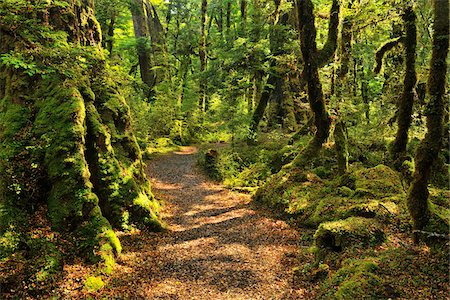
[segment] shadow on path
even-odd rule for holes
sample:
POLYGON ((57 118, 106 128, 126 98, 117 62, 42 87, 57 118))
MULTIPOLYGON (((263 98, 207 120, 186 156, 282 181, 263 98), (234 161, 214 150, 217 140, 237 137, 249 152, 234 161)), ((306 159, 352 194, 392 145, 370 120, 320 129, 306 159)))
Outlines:
POLYGON ((158 299, 300 299, 305 291, 293 289, 291 269, 297 264, 297 251, 300 234, 283 221, 273 219, 252 206, 250 196, 229 191, 222 186, 207 179, 196 167, 196 148, 187 146, 181 151, 157 157, 149 162, 147 172, 152 182, 154 192, 157 197, 165 200, 164 218, 170 229, 162 233, 124 234, 121 239, 124 248, 122 257, 108 285, 100 294, 104 297, 112 297, 158 299))

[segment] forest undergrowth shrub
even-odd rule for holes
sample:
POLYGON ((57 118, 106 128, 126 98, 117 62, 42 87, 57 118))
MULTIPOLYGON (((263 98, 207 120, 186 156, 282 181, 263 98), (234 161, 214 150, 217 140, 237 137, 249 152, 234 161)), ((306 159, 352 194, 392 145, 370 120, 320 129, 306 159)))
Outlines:
MULTIPOLYGON (((278 170, 280 162, 292 152, 293 148, 289 146, 280 148, 280 143, 269 137, 265 143, 257 147, 249 146, 244 142, 235 142, 229 147, 219 147, 213 151, 217 151, 217 156, 214 162, 214 166, 207 164, 205 156, 211 150, 203 151, 199 158, 199 163, 207 172, 212 178, 222 181, 228 188, 246 187, 250 187, 254 188, 258 187, 272 174, 278 170)), ((285 137, 278 137, 278 139, 285 139, 285 137)))

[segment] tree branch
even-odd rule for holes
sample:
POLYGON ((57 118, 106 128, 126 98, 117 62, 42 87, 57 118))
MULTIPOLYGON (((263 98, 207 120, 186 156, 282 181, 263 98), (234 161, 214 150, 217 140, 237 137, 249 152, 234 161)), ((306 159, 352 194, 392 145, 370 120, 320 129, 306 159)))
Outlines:
POLYGON ((327 40, 325 44, 322 49, 317 52, 317 57, 318 55, 317 61, 319 69, 320 68, 327 64, 332 58, 337 47, 338 30, 339 20, 340 5, 339 0, 333 0, 332 6, 330 12, 330 19, 328 29, 328 33, 327 40))
POLYGON ((384 44, 376 51, 375 55, 376 61, 376 65, 373 72, 377 74, 381 71, 383 59, 386 52, 390 51, 393 48, 400 43, 403 43, 404 39, 404 35, 390 40, 388 41, 384 44))

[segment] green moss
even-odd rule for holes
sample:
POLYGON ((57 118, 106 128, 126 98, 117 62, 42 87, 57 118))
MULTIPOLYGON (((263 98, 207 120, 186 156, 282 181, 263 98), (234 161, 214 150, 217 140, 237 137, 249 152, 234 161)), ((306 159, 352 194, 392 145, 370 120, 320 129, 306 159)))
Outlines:
POLYGON ((104 243, 100 248, 99 254, 102 261, 101 260, 100 268, 102 272, 108 275, 111 274, 115 265, 114 252, 113 247, 108 243, 104 243))
POLYGON ((346 197, 352 197, 354 193, 354 191, 348 187, 346 186, 340 186, 337 191, 338 195, 346 197))
POLYGON ((343 220, 321 223, 314 235, 314 244, 317 248, 319 257, 327 250, 340 251, 344 248, 351 247, 365 247, 379 244, 384 241, 385 236, 380 224, 376 220, 359 217, 351 217, 343 220))
POLYGON ((10 139, 22 129, 27 123, 31 112, 29 108, 25 106, 17 104, 9 103, 8 99, 4 99, 0 104, 0 140, 5 139, 10 139))
POLYGON ((400 194, 404 194, 401 181, 400 176, 397 172, 386 166, 382 165, 377 166, 372 168, 360 170, 354 173, 356 178, 355 185, 356 189, 359 189, 361 196, 376 197, 387 197, 391 195, 400 194))
POLYGON ((346 214, 348 217, 353 216, 359 216, 363 217, 370 218, 378 217, 384 219, 392 216, 398 214, 399 210, 396 204, 392 202, 382 202, 374 200, 365 203, 359 203, 351 206, 347 209, 346 214))
POLYGON ((11 230, 7 230, 4 232, 0 233, 0 259, 6 258, 7 257, 18 249, 18 247, 20 240, 20 235, 18 232, 11 230))
POLYGON ((377 273, 379 269, 377 260, 373 258, 368 258, 364 259, 347 259, 342 263, 342 267, 320 286, 320 296, 325 298, 346 299, 377 299, 386 298, 386 293, 383 281, 377 273))
POLYGON ((86 278, 85 285, 84 285, 87 290, 96 292, 97 291, 104 287, 105 284, 100 276, 90 276, 86 278))
POLYGON ((339 286, 335 294, 337 299, 379 299, 384 296, 383 283, 380 277, 370 272, 370 270, 365 271, 358 271, 352 276, 343 281, 339 286))
POLYGON ((319 166, 311 170, 312 172, 318 176, 323 179, 328 178, 329 178, 332 173, 332 170, 328 168, 323 166, 319 166))

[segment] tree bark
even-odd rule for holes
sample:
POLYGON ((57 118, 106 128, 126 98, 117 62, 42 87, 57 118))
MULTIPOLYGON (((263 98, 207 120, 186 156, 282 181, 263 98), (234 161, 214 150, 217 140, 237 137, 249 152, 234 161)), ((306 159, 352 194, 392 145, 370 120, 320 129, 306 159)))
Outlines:
POLYGON ((247 1, 245 0, 240 0, 241 21, 242 35, 245 36, 247 21, 247 1))
POLYGON ((323 93, 318 71, 319 64, 317 55, 316 36, 316 30, 314 22, 313 5, 312 0, 300 0, 298 4, 298 11, 300 23, 301 50, 303 55, 304 65, 303 73, 307 82, 308 96, 311 109, 314 115, 314 124, 316 128, 316 132, 313 138, 309 143, 299 154, 294 160, 293 163, 295 166, 302 167, 306 165, 310 160, 316 156, 321 149, 323 144, 327 139, 329 135, 330 123, 330 119, 325 105, 323 93))
POLYGON ((149 48, 149 44, 150 40, 143 0, 132 0, 130 6, 136 40, 136 48, 139 62, 141 78, 143 82, 146 86, 147 91, 145 91, 146 96, 150 101, 154 96, 154 88, 156 81, 156 77, 152 69, 152 65, 150 53, 149 48))
MULTIPOLYGON (((428 93, 429 101, 426 108, 427 126, 427 133, 417 149, 415 157, 415 170, 412 183, 408 195, 407 200, 408 208, 412 218, 414 230, 422 230, 428 222, 429 218, 429 211, 427 199, 429 195, 428 184, 432 166, 436 159, 442 146, 443 130, 443 123, 445 107, 444 94, 445 96, 447 64, 446 62, 449 46, 449 3, 445 0, 434 0, 433 4, 434 8, 433 41, 432 56, 430 64, 430 71, 428 79, 428 93)), ((418 234, 414 234, 414 239, 417 243, 419 238, 418 234)))
POLYGON ((403 18, 406 29, 406 34, 404 39, 405 53, 405 70, 403 90, 398 109, 398 115, 397 119, 398 123, 398 127, 395 140, 394 140, 391 151, 392 158, 394 161, 394 165, 397 169, 401 168, 402 161, 405 154, 408 140, 408 133, 412 118, 411 116, 413 108, 415 88, 417 77, 415 68, 416 48, 417 41, 416 18, 412 5, 408 5, 404 11, 403 18))
MULTIPOLYGON (((105 261, 121 251, 120 243, 112 229, 134 225, 161 230, 161 224, 157 217, 158 205, 151 193, 149 182, 145 175, 140 149, 132 132, 128 105, 122 96, 101 50, 101 35, 94 14, 92 1, 75 2, 66 0, 68 6, 58 9, 52 9, 48 19, 36 19, 36 27, 41 26, 47 33, 62 29, 68 33, 67 43, 69 47, 59 49, 62 54, 55 57, 47 55, 48 48, 55 47, 51 36, 46 39, 40 38, 40 46, 32 55, 38 70, 53 69, 51 73, 28 74, 22 69, 17 69, 7 64, 0 65, 2 77, 0 95, 0 126, 1 130, 0 141, 0 207, 17 211, 20 215, 33 212, 39 207, 47 207, 48 217, 54 228, 64 233, 67 239, 72 237, 78 250, 89 257, 96 251, 105 261), (84 68, 81 60, 90 66, 84 68)), ((1 23, 0 28, 0 54, 9 52, 29 55, 29 49, 22 39, 6 33, 9 29, 7 23, 1 23)), ((26 222, 14 215, 1 216, 0 236, 12 227, 26 235, 29 228, 26 222), (3 227, 6 222, 12 226, 3 227)), ((40 10, 40 6, 30 8, 40 10)))

